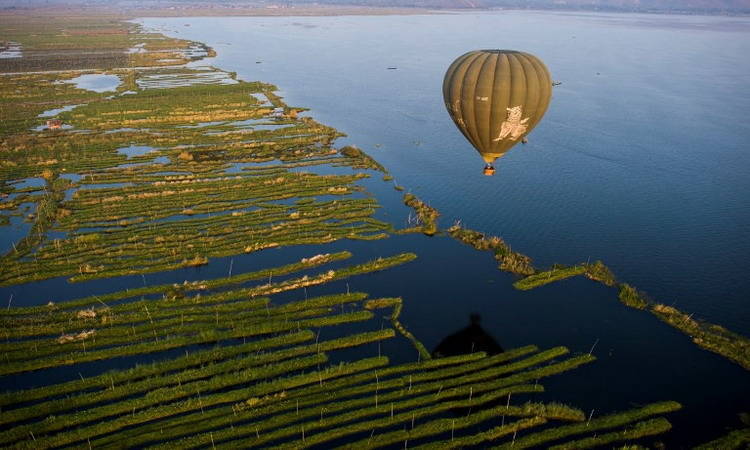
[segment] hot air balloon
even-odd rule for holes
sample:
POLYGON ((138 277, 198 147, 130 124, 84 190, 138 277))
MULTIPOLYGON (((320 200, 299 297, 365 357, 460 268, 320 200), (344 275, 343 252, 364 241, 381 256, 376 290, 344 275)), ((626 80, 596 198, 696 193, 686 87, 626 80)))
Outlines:
POLYGON ((552 82, 548 69, 537 57, 524 52, 508 50, 479 50, 466 53, 455 60, 448 69, 444 77, 443 92, 446 107, 454 123, 480 154, 486 163, 484 172, 487 176, 495 173, 493 163, 518 142, 524 140, 526 136, 539 122, 548 108, 551 96, 552 82))

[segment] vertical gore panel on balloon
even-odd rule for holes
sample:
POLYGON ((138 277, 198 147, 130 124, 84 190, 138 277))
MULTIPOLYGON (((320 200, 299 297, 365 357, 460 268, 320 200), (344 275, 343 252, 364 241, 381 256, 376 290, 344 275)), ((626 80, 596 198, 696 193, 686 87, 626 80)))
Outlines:
POLYGON ((491 121, 492 125, 490 145, 487 150, 496 153, 504 151, 500 148, 504 145, 501 141, 492 141, 500 135, 501 125, 507 115, 511 94, 510 63, 507 54, 502 53, 498 55, 498 63, 496 67, 494 91, 492 101, 491 121))
POLYGON ((466 132, 470 137, 471 142, 477 149, 481 149, 481 142, 478 135, 474 113, 475 109, 475 94, 478 77, 482 67, 489 54, 482 52, 479 56, 471 61, 462 81, 460 100, 462 115, 465 125, 466 132))
POLYGON ((491 101, 493 89, 495 73, 495 69, 498 58, 498 54, 490 54, 485 60, 479 74, 474 95, 474 119, 477 132, 478 140, 482 150, 489 148, 491 141, 490 133, 491 129, 490 124, 491 101))
POLYGON ((525 76, 527 91, 526 98, 524 102, 524 116, 529 118, 527 131, 523 134, 525 135, 530 132, 533 125, 536 121, 538 117, 538 107, 540 91, 540 84, 539 75, 535 67, 529 60, 526 53, 519 53, 516 56, 521 65, 526 76, 525 76))
MULTIPOLYGON (((443 83, 443 91, 444 101, 448 110, 449 114, 454 121, 457 116, 455 111, 453 105, 458 99, 457 94, 459 93, 453 88, 458 73, 462 67, 463 62, 477 53, 478 52, 468 52, 455 60, 451 65, 446 72, 443 83)), ((462 73, 466 71, 464 67, 462 73)))
POLYGON ((473 144, 472 139, 466 129, 461 104, 461 94, 464 76, 472 61, 480 56, 479 52, 470 52, 460 58, 462 60, 455 66, 454 70, 447 81, 449 95, 448 93, 447 99, 451 106, 451 115, 456 125, 463 135, 473 144))
POLYGON ((532 55, 528 55, 530 60, 536 68, 537 75, 540 81, 540 97, 536 115, 534 122, 530 127, 530 129, 534 127, 539 123, 549 107, 552 93, 552 80, 548 70, 544 63, 540 60, 532 55))

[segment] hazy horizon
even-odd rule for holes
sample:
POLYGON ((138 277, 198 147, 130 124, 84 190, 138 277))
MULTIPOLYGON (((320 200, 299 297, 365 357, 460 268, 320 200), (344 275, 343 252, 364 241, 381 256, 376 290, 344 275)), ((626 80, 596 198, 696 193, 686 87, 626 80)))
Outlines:
POLYGON ((180 9, 247 8, 282 8, 344 6, 387 8, 401 7, 435 9, 486 9, 493 8, 592 11, 623 12, 688 13, 699 14, 750 14, 750 0, 282 0, 278 1, 270 0, 181 1, 177 0, 120 0, 116 1, 98 0, 0 0, 0 9, 24 9, 44 7, 64 7, 77 6, 102 7, 125 10, 163 8, 180 9))

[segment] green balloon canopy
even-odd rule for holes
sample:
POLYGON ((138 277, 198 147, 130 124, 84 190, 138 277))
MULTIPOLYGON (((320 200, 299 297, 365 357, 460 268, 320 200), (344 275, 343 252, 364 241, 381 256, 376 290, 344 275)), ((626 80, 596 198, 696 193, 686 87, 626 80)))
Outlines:
POLYGON ((475 50, 458 57, 449 67, 444 77, 443 92, 446 108, 457 127, 480 154, 486 163, 485 173, 490 175, 495 172, 491 164, 524 138, 541 120, 549 105, 552 88, 552 81, 548 70, 542 61, 533 55, 524 52, 508 50, 475 50))

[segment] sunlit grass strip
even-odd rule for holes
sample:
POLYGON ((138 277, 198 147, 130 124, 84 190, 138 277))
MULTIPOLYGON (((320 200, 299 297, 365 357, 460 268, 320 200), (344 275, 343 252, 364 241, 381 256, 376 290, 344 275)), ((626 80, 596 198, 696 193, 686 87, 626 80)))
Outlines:
MULTIPOLYGON (((156 329, 163 329, 178 324, 189 327, 201 322, 209 322, 215 316, 218 327, 219 314, 223 324, 251 320, 261 308, 268 308, 268 298, 260 298, 210 305, 192 305, 188 303, 167 307, 157 300, 144 300, 137 302, 139 308, 114 311, 108 308, 78 310, 77 314, 67 313, 50 314, 45 322, 43 317, 35 323, 27 320, 28 325, 23 326, 19 324, 5 331, 5 338, 38 338, 0 344, 0 351, 17 352, 21 350, 31 348, 38 354, 38 346, 44 347, 51 343, 61 335, 92 329, 96 330, 96 339, 100 341, 89 348, 110 344, 103 339, 116 336, 128 336, 134 340, 145 331, 149 333, 156 329)), ((54 346, 61 349, 60 343, 54 346)), ((127 305, 135 305, 135 302, 127 305)), ((23 319, 15 319, 19 322, 23 319)))
POLYGON ((187 412, 235 401, 248 395, 260 396, 310 384, 323 383, 330 379, 339 377, 385 365, 389 359, 382 357, 376 357, 345 364, 336 365, 321 370, 268 381, 240 389, 223 392, 192 397, 180 402, 157 406, 144 410, 135 409, 133 413, 125 415, 106 421, 100 421, 87 426, 80 426, 55 435, 36 440, 36 446, 49 447, 67 445, 79 442, 84 442, 88 439, 107 433, 114 432, 126 427, 162 419, 187 412))
POLYGON ((367 303, 371 306, 367 309, 383 307, 386 304, 393 304, 393 311, 390 317, 390 320, 395 329, 405 337, 413 344, 417 351, 420 359, 428 360, 433 357, 423 344, 410 332, 406 329, 398 319, 403 307, 403 303, 401 298, 394 298, 392 299, 383 299, 379 300, 384 304, 378 304, 376 299, 367 303))
POLYGON ((307 355, 361 345, 393 337, 395 333, 390 329, 354 335, 309 345, 294 347, 277 351, 258 354, 252 354, 239 358, 226 358, 205 366, 172 372, 163 376, 153 376, 137 381, 133 380, 115 387, 113 375, 109 377, 110 386, 102 386, 106 389, 95 392, 86 392, 81 395, 54 400, 4 412, 0 419, 0 424, 7 424, 38 417, 42 417, 68 410, 84 408, 88 406, 120 399, 141 393, 147 393, 155 389, 184 384, 186 389, 190 382, 206 379, 235 371, 276 363, 280 361, 303 357, 307 355))
POLYGON ((117 357, 151 353, 197 344, 215 342, 227 339, 234 339, 288 331, 303 328, 329 326, 345 323, 369 320, 372 316, 372 312, 366 311, 338 314, 337 315, 296 321, 281 321, 265 323, 247 327, 239 326, 230 330, 220 330, 206 329, 193 336, 183 336, 104 349, 96 351, 86 351, 82 350, 48 357, 7 363, 0 366, 0 375, 19 373, 60 366, 107 359, 117 357))
MULTIPOLYGON (((547 418, 536 416, 531 418, 523 419, 494 427, 489 430, 466 436, 459 437, 428 443, 410 448, 425 450, 430 449, 463 448, 480 444, 514 434, 520 431, 547 423, 547 418)), ((455 424, 451 423, 451 429, 455 428, 455 424)), ((408 441, 404 443, 408 446, 408 441)))
MULTIPOLYGON (((287 436, 296 435, 297 429, 274 430, 278 427, 307 418, 317 418, 323 409, 326 418, 317 425, 311 425, 310 430, 323 426, 331 426, 383 413, 390 404, 396 412, 418 406, 444 401, 450 398, 460 397, 469 398, 474 394, 479 395, 485 392, 501 389, 503 397, 510 392, 519 393, 542 392, 543 388, 539 385, 517 385, 509 387, 506 383, 499 381, 480 383, 473 386, 465 384, 467 377, 446 380, 447 382, 436 381, 429 383, 409 383, 398 386, 388 382, 379 382, 376 374, 371 374, 371 382, 367 385, 345 389, 329 387, 328 395, 321 398, 302 398, 296 404, 296 411, 281 415, 277 413, 262 420, 243 427, 234 427, 231 433, 222 433, 214 436, 236 436, 240 433, 247 433, 271 430, 253 442, 257 445, 287 436), (343 416, 334 416, 338 412, 345 412, 343 416)), ((181 442, 179 446, 183 448, 190 446, 207 444, 207 436, 203 434, 181 442)), ((490 380, 498 371, 491 369, 478 373, 472 373, 470 381, 482 377, 490 380)), ((247 404, 255 404, 256 400, 252 399, 247 404)))
POLYGON ((15 404, 43 400, 84 391, 105 390, 117 385, 134 382, 144 378, 159 376, 171 372, 211 363, 242 354, 256 352, 260 350, 269 350, 277 347, 297 344, 314 339, 316 334, 309 330, 302 330, 279 336, 231 346, 220 346, 207 350, 196 351, 175 359, 155 362, 120 371, 112 371, 98 376, 75 380, 64 383, 46 386, 20 391, 0 394, 0 406, 9 406, 15 404))
POLYGON ((750 370, 750 340, 746 337, 733 332, 719 325, 698 321, 692 318, 692 314, 689 315, 673 307, 660 304, 650 306, 650 311, 660 319, 691 337, 694 343, 703 348, 718 354, 740 365, 747 370, 750 370))
MULTIPOLYGON (((257 382, 307 368, 317 366, 326 362, 328 358, 323 353, 280 363, 268 365, 261 368, 243 369, 232 373, 220 375, 205 380, 187 381, 176 386, 164 387, 150 390, 146 395, 75 412, 56 416, 49 420, 27 425, 21 425, 4 432, 0 432, 0 443, 4 444, 14 442, 28 436, 30 431, 36 431, 38 435, 46 434, 82 426, 100 421, 106 418, 129 413, 133 410, 141 410, 178 401, 182 399, 212 392, 251 382, 257 382)), ((202 407, 211 405, 211 399, 206 404, 199 400, 202 407)), ((206 396, 209 400, 218 394, 206 396)))
MULTIPOLYGON (((240 425, 234 425, 229 429, 217 430, 211 434, 215 442, 236 439, 243 436, 247 438, 247 443, 255 446, 264 445, 274 441, 297 436, 299 432, 300 421, 307 431, 311 433, 318 429, 331 428, 337 429, 341 425, 362 420, 368 417, 385 415, 393 408, 394 414, 403 412, 413 408, 436 403, 440 405, 447 403, 446 399, 465 395, 464 393, 446 392, 440 401, 434 394, 410 397, 406 394, 392 394, 382 398, 382 402, 377 406, 373 398, 357 398, 344 401, 333 401, 308 404, 303 408, 281 415, 274 415, 257 422, 240 425)), ((211 443, 204 427, 200 434, 175 442, 168 442, 158 447, 200 448, 211 443)), ((504 389, 494 394, 496 399, 507 395, 511 392, 518 394, 544 391, 541 386, 525 385, 504 389)), ((476 396, 477 404, 481 404, 481 397, 476 396)))
POLYGON ((208 234, 194 230, 190 234, 176 233, 171 236, 182 236, 180 245, 186 241, 195 243, 187 246, 167 245, 163 243, 150 245, 142 241, 136 241, 137 236, 128 238, 129 242, 110 247, 107 240, 98 241, 94 247, 69 256, 61 252, 57 260, 48 256, 11 267, 0 284, 13 284, 60 276, 71 276, 70 281, 76 282, 109 277, 143 274, 208 264, 209 258, 224 257, 260 250, 265 248, 309 244, 324 244, 347 238, 387 237, 382 233, 391 227, 384 223, 375 223, 360 212, 352 212, 356 217, 339 217, 339 222, 321 222, 314 225, 291 222, 273 227, 243 228, 231 233, 224 227, 217 227, 208 234))
MULTIPOLYGON (((9 284, 78 273, 71 278, 78 281, 89 279, 169 269, 190 265, 190 259, 201 252, 213 257, 230 255, 247 251, 246 238, 255 233, 269 244, 290 245, 295 242, 328 242, 348 235, 363 236, 388 229, 387 224, 369 218, 377 205, 372 199, 353 199, 331 204, 329 208, 319 208, 300 215, 300 211, 287 213, 284 222, 270 226, 247 228, 249 220, 257 220, 256 214, 226 215, 200 220, 212 222, 212 226, 204 230, 187 227, 192 221, 158 222, 131 229, 113 229, 107 233, 87 233, 43 246, 33 260, 27 261, 21 266, 8 267, 2 282, 9 284), (196 243, 185 246, 168 245, 178 235, 181 242, 190 241, 196 243), (323 222, 330 219, 339 219, 339 224, 323 222), (313 227, 309 221, 321 222, 313 227), (326 215, 321 215, 321 211, 327 211, 326 215), (303 231, 306 239, 301 239, 303 231)), ((142 195, 151 194, 141 190, 126 195, 121 192, 132 188, 121 188, 109 194, 96 193, 103 200, 113 200, 91 212, 100 221, 109 215, 116 223, 118 215, 109 210, 131 197, 127 204, 137 209, 136 216, 150 215, 148 205, 153 203, 152 210, 161 212, 177 206, 173 214, 185 207, 185 195, 179 195, 179 202, 174 198, 161 198, 167 193, 177 194, 187 192, 199 202, 205 201, 207 186, 200 189, 188 186, 166 190, 162 187, 154 187, 153 197, 141 199, 142 195)), ((322 184, 320 194, 342 195, 341 189, 351 190, 346 183, 358 179, 358 176, 330 176, 302 177, 293 175, 279 179, 294 181, 301 194, 309 189, 308 184, 322 184)), ((277 179, 269 177, 265 182, 271 182, 275 193, 272 199, 296 197, 288 185, 278 186, 277 179)), ((232 206, 224 197, 245 192, 249 189, 230 187, 217 205, 217 211, 231 210, 232 206)), ((66 211, 74 211, 73 217, 80 215, 76 201, 66 202, 66 211)), ((251 192, 258 190, 253 183, 251 192)), ((73 220, 69 215, 63 222, 73 220)), ((217 193, 212 187, 208 192, 217 193)), ((188 205, 195 203, 187 199, 188 205)))
MULTIPOLYGON (((397 255, 381 258, 360 264, 343 268, 335 271, 331 270, 312 277, 306 276, 277 283, 271 283, 254 287, 204 296, 199 299, 195 297, 191 300, 193 304, 201 303, 205 304, 222 302, 245 297, 254 297, 273 294, 277 293, 325 283, 346 278, 351 276, 383 270, 411 261, 417 257, 412 253, 403 253, 397 255)), ((87 304, 99 301, 101 297, 94 296, 86 299, 87 304)), ((32 311, 45 310, 50 311, 47 307, 31 308, 32 311)), ((115 295, 122 295, 122 292, 115 295)))
MULTIPOLYGON (((196 442, 205 442, 198 432, 221 429, 225 427, 236 428, 237 423, 266 416, 274 417, 284 412, 321 404, 331 401, 332 394, 339 398, 345 398, 353 392, 359 396, 362 392, 358 387, 354 392, 352 387, 364 383, 371 383, 371 388, 365 392, 371 392, 379 388, 371 371, 360 374, 352 375, 318 385, 314 384, 295 389, 255 396, 235 405, 192 414, 125 431, 125 438, 135 443, 147 443, 153 441, 162 441, 165 436, 178 437, 194 435, 196 442)), ((435 370, 435 378, 440 378, 441 368, 448 368, 478 361, 487 355, 481 353, 471 354, 379 368, 377 372, 382 379, 419 370, 435 370)), ((106 440, 97 440, 96 445, 108 445, 116 441, 106 440)), ((188 439, 186 445, 195 440, 188 439)))
POLYGON ((528 290, 568 278, 584 274, 586 270, 585 266, 575 266, 571 267, 561 267, 542 272, 539 272, 521 279, 513 283, 513 285, 516 289, 523 290, 528 290))
POLYGON ((17 355, 21 354, 21 359, 28 358, 23 352, 34 352, 33 358, 63 352, 75 347, 77 340, 66 344, 60 342, 59 334, 54 337, 55 332, 74 333, 79 330, 95 330, 87 348, 91 350, 114 345, 130 344, 140 341, 199 332, 208 327, 217 329, 234 328, 238 325, 246 327, 259 322, 286 321, 325 315, 333 308, 363 300, 367 295, 363 293, 325 295, 270 308, 266 298, 214 303, 192 304, 188 298, 184 302, 152 301, 146 300, 125 305, 138 307, 124 312, 118 308, 114 310, 82 310, 83 315, 66 318, 68 322, 56 321, 34 327, 42 335, 52 335, 52 338, 31 339, 0 344, 0 350, 5 352, 7 361, 18 359, 17 355), (98 315, 90 319, 82 318, 87 314, 98 315))
MULTIPOLYGON (((212 289, 260 279, 265 279, 271 276, 281 276, 316 267, 332 262, 349 259, 352 255, 348 250, 327 255, 313 255, 300 261, 281 266, 214 279, 191 282, 176 286, 177 288, 185 292, 196 290, 212 289)), ((175 284, 163 284, 119 291, 113 293, 101 295, 94 295, 75 300, 68 301, 55 305, 55 310, 69 310, 94 305, 106 305, 110 302, 167 292, 175 288, 175 284)), ((12 316, 26 315, 33 316, 51 311, 48 306, 38 306, 36 307, 16 307, 0 311, 0 320, 12 316)), ((3 320, 0 324, 6 328, 14 323, 3 320)))
POLYGON ((456 223, 446 231, 454 238, 481 251, 491 251, 496 259, 499 263, 499 269, 505 271, 525 276, 531 275, 536 272, 529 257, 520 253, 512 251, 511 247, 502 239, 496 236, 486 236, 482 233, 461 227, 459 223, 456 223))
MULTIPOLYGON (((537 384, 525 386, 522 384, 576 367, 585 361, 572 359, 557 364, 503 378, 501 376, 515 370, 502 365, 479 370, 479 366, 475 363, 473 368, 464 368, 463 377, 451 368, 437 372, 419 372, 408 377, 404 376, 397 379, 379 381, 377 374, 370 374, 370 383, 345 389, 329 386, 330 392, 329 398, 316 399, 312 402, 297 403, 297 407, 312 403, 314 406, 310 413, 318 414, 322 407, 328 415, 339 410, 357 410, 346 414, 341 419, 331 418, 324 423, 330 426, 333 420, 342 423, 386 411, 392 402, 395 411, 413 404, 444 403, 445 399, 460 396, 472 399, 472 394, 502 390, 501 397, 516 389, 520 392, 540 392, 544 389, 537 384), (342 401, 348 397, 353 397, 353 400, 342 401), (413 398, 404 400, 405 395, 413 398)), ((277 419, 283 421, 294 421, 304 416, 303 411, 282 416, 277 413, 250 427, 240 428, 248 433, 253 431, 264 430, 277 419)), ((266 434, 252 442, 256 444, 295 435, 299 429, 295 427, 266 434)), ((206 435, 199 435, 190 440, 182 442, 179 446, 208 444, 206 435)), ((582 413, 578 412, 571 420, 582 417, 582 413)), ((317 428, 316 424, 309 429, 317 428)))
POLYGON ((621 430, 572 441, 549 447, 550 450, 573 450, 593 448, 597 448, 617 442, 628 441, 659 434, 669 431, 672 427, 669 421, 661 417, 659 418, 638 422, 621 430))
POLYGON ((618 299, 624 304, 630 307, 638 309, 644 309, 648 307, 649 301, 645 298, 644 294, 637 290, 637 289, 626 283, 621 283, 619 286, 618 299))
POLYGON ((437 220, 439 213, 436 209, 428 205, 413 194, 408 193, 404 195, 404 204, 415 210, 417 215, 418 221, 421 225, 421 230, 425 235, 432 236, 438 232, 437 220))
POLYGON ((193 336, 206 330, 219 331, 234 330, 238 328, 247 330, 255 326, 263 326, 270 323, 297 321, 314 317, 326 316, 331 312, 329 308, 315 308, 282 315, 264 317, 257 309, 242 314, 241 302, 237 311, 220 316, 218 311, 198 316, 191 315, 171 317, 160 320, 147 321, 136 324, 88 330, 78 334, 74 333, 53 339, 36 339, 0 344, 0 350, 4 353, 6 362, 12 362, 49 357, 55 355, 64 355, 82 348, 87 352, 95 352, 101 349, 109 349, 146 342, 152 342, 184 336, 193 336))
POLYGON ((571 436, 596 432, 601 430, 615 428, 644 419, 651 416, 669 413, 677 410, 681 408, 681 404, 674 402, 667 402, 655 403, 644 407, 593 419, 583 423, 563 426, 528 435, 521 438, 512 443, 508 443, 496 448, 505 449, 529 448, 538 446, 571 436))
MULTIPOLYGON (((357 409, 341 415, 328 418, 324 416, 322 420, 295 424, 255 438, 249 437, 243 441, 243 445, 260 446, 270 441, 300 435, 301 428, 305 428, 305 440, 299 438, 280 447, 308 447, 322 444, 354 434, 405 424, 457 408, 475 407, 506 397, 513 390, 503 389, 494 392, 460 400, 434 402, 435 396, 418 397, 399 402, 383 404, 357 409), (360 420, 372 416, 381 416, 370 420, 360 420), (317 429, 325 429, 316 433, 317 429)), ((446 418, 418 426, 408 432, 402 431, 394 432, 355 442, 346 446, 348 448, 377 447, 405 441, 410 436, 417 438, 442 433, 447 429, 442 427, 446 418)), ((464 419, 460 427, 480 423, 495 415, 495 410, 481 410, 464 419)), ((527 415, 522 408, 511 406, 503 409, 507 416, 527 415)), ((520 393, 537 391, 532 385, 517 388, 520 393)))
MULTIPOLYGON (((433 420, 410 429, 390 432, 380 435, 375 434, 370 438, 361 440, 340 448, 357 448, 361 446, 369 448, 378 448, 402 442, 406 443, 418 439, 441 435, 440 444, 443 448, 456 448, 462 445, 475 445, 483 442, 492 437, 509 433, 521 429, 546 423, 548 419, 580 420, 583 415, 581 411, 561 405, 548 405, 537 403, 528 403, 521 406, 509 405, 480 410, 459 418, 442 418, 433 420), (493 419, 497 419, 504 416, 513 417, 531 417, 529 421, 522 422, 525 427, 518 423, 497 429, 488 432, 456 439, 455 432, 493 419)), ((446 403, 447 409, 471 407, 498 400, 507 395, 509 392, 500 391, 492 394, 480 396, 475 399, 456 401, 446 403)), ((385 426, 393 426, 388 419, 381 419, 380 423, 385 426)), ((436 412, 445 411, 443 403, 436 412)), ((407 412, 403 418, 409 420, 409 412, 407 412)), ((419 417, 414 411, 410 413, 419 417)))
POLYGON ((719 438, 695 447, 694 450, 714 450, 718 449, 727 450, 733 450, 746 449, 748 444, 750 444, 750 428, 743 428, 745 429, 735 430, 719 438))

